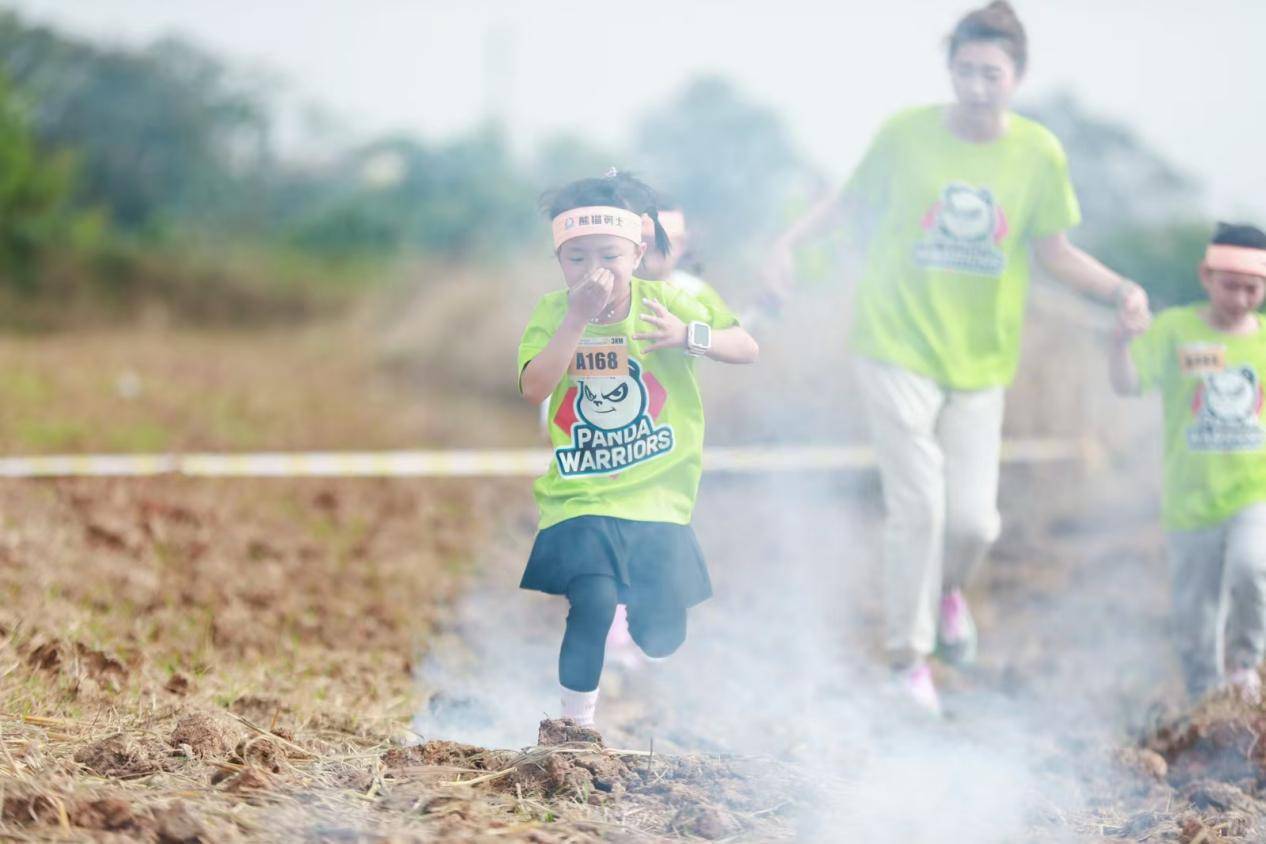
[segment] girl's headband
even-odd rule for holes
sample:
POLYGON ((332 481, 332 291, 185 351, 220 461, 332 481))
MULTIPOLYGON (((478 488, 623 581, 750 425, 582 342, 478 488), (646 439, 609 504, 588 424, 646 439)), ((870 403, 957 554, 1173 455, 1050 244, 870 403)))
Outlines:
POLYGON ((554 218, 552 224, 554 243, 556 252, 566 241, 577 237, 589 235, 613 235, 626 238, 638 244, 642 243, 642 215, 627 209, 605 206, 592 206, 572 209, 566 211, 554 218))
POLYGON ((1266 277, 1266 249, 1220 244, 1210 244, 1206 250, 1205 265, 1210 269, 1266 277))

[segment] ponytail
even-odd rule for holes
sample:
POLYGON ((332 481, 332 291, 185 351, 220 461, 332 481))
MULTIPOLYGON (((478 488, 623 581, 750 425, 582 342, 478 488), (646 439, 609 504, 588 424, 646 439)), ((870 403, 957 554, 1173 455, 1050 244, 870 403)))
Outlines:
POLYGON ((645 212, 651 220, 654 227, 655 245, 657 250, 666 256, 671 253, 671 244, 669 236, 659 220, 659 208, 652 207, 645 212))

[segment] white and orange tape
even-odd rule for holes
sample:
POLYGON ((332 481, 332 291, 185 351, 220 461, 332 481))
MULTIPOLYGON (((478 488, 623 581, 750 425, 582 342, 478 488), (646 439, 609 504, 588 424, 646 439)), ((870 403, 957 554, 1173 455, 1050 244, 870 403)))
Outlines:
MULTIPOLYGON (((0 478, 23 478, 87 476, 108 477, 175 475, 198 477, 528 477, 540 475, 549 465, 553 455, 549 449, 473 449, 365 452, 286 452, 235 454, 193 453, 186 454, 56 455, 0 458, 0 478)), ((718 447, 704 450, 704 471, 720 473, 769 473, 780 472, 862 470, 874 467, 873 453, 867 446, 781 446, 773 447, 718 447)), ((1003 462, 1022 464, 1095 461, 1099 448, 1087 439, 1015 439, 1003 443, 1003 462)))

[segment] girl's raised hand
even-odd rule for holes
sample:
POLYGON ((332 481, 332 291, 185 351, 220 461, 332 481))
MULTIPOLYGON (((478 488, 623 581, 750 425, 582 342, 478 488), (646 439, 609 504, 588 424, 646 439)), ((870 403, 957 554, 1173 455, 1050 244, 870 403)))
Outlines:
POLYGON ((633 340, 651 341, 652 345, 643 348, 643 352, 647 353, 666 348, 686 348, 687 330, 685 323, 665 308, 659 301, 643 298, 643 302, 650 311, 642 315, 641 319, 653 326, 655 330, 634 335, 633 340))
POLYGON ((599 267, 591 271, 574 287, 570 289, 568 296, 569 310, 587 320, 597 317, 606 306, 610 298, 614 282, 614 276, 610 269, 599 267))

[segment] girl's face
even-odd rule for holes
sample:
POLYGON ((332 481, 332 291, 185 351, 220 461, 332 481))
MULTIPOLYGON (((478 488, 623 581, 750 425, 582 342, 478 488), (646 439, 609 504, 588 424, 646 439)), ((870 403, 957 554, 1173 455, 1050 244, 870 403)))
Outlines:
POLYGON ((611 271, 614 277, 613 290, 622 289, 627 286, 645 251, 644 245, 616 235, 594 234, 573 238, 565 242, 559 250, 558 258, 568 289, 577 286, 595 268, 605 268, 611 271))
POLYGON ((994 115, 1005 113, 1020 82, 1013 59, 998 42, 987 40, 965 42, 959 47, 948 64, 957 104, 971 114, 994 115))
POLYGON ((1208 294, 1212 310, 1226 322, 1232 322, 1243 319, 1246 315, 1260 308, 1266 296, 1266 278, 1259 276, 1221 270, 1212 270, 1202 265, 1200 274, 1203 285, 1208 294))

